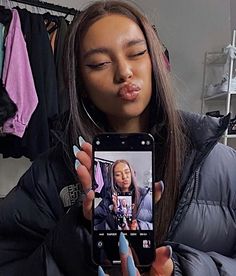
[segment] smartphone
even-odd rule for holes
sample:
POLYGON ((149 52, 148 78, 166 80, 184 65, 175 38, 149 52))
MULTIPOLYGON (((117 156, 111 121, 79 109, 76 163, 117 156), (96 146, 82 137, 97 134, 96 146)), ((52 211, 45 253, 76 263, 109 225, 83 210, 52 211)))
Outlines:
POLYGON ((93 141, 93 188, 95 191, 95 198, 93 204, 92 229, 92 258, 96 264, 104 266, 109 266, 120 263, 119 249, 118 245, 120 232, 123 232, 133 253, 134 259, 137 266, 147 266, 151 264, 154 259, 155 254, 154 231, 154 163, 154 140, 152 136, 146 133, 116 134, 101 134, 96 136, 93 141))

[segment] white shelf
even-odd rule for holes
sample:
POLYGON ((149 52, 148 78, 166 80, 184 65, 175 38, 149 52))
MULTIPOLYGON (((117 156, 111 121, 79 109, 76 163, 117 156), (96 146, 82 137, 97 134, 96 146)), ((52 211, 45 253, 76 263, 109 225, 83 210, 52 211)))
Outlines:
MULTIPOLYGON (((232 80, 235 76, 236 68, 236 59, 235 59, 229 55, 229 52, 225 53, 223 49, 221 52, 207 52, 205 56, 204 71, 203 89, 202 102, 202 114, 210 111, 214 108, 219 111, 223 114, 227 114, 231 111, 231 116, 235 116, 236 112, 236 107, 234 103, 235 99, 236 91, 229 89, 235 86, 232 86, 232 80), (207 96, 207 88, 211 85, 215 86, 213 88, 220 89, 220 84, 222 84, 223 78, 228 78, 223 80, 228 82, 223 84, 230 84, 227 92, 220 92, 215 94, 211 96, 207 96)), ((228 134, 228 130, 226 130, 223 136, 223 143, 227 145, 229 143, 231 144, 235 142, 230 139, 236 139, 236 134, 228 134)), ((235 47, 236 41, 236 30, 234 30, 231 45, 233 47, 235 47)), ((228 50, 231 48, 227 46, 228 50)), ((232 49, 235 51, 235 48, 232 49)))
POLYGON ((228 134, 224 136, 228 138, 228 139, 231 138, 236 138, 236 134, 228 134))
POLYGON ((208 52, 206 59, 206 65, 211 65, 209 66, 213 65, 213 66, 217 65, 221 65, 226 63, 227 58, 227 54, 226 54, 223 52, 208 52))
POLYGON ((205 102, 206 101, 211 100, 225 100, 225 99, 228 95, 228 94, 232 95, 236 95, 236 91, 231 91, 228 93, 229 92, 224 92, 213 95, 214 96, 204 97, 205 102))

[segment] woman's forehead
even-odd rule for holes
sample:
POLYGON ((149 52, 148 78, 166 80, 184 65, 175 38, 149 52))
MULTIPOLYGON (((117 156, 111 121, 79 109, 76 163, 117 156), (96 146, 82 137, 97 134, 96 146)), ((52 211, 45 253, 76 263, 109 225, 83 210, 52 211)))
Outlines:
POLYGON ((103 47, 109 45, 119 44, 123 47, 125 43, 128 47, 128 43, 133 40, 142 41, 142 39, 145 44, 145 38, 139 26, 132 20, 125 16, 117 14, 111 14, 103 17, 98 20, 91 25, 86 32, 82 42, 83 48, 88 49, 96 47, 103 47))
POLYGON ((116 171, 124 169, 129 169, 129 168, 128 164, 127 164, 123 162, 120 162, 116 164, 114 168, 115 172, 116 171))

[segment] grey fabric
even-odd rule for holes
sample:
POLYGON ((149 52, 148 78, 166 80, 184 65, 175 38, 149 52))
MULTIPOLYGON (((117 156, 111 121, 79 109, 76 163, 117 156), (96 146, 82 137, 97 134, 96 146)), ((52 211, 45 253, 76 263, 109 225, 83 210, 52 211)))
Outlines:
POLYGON ((227 126, 229 118, 229 115, 220 120, 206 116, 202 117, 198 115, 189 116, 184 114, 184 118, 187 123, 189 132, 188 133, 191 145, 190 149, 191 163, 186 166, 189 170, 186 174, 181 197, 173 220, 171 224, 168 239, 175 253, 173 257, 175 264, 176 270, 174 275, 198 275, 215 276, 219 275, 230 276, 236 275, 236 259, 234 259, 236 251, 236 216, 235 212, 236 202, 236 151, 231 148, 217 142, 227 126))

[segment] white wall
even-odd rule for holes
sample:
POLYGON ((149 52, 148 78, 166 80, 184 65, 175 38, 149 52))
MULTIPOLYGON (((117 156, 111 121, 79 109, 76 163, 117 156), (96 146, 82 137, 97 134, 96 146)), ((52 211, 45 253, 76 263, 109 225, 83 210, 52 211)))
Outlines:
POLYGON ((236 30, 236 2, 235 0, 231 0, 230 11, 231 9, 231 30, 232 32, 235 28, 236 30))
POLYGON ((230 39, 230 0, 199 0, 195 1, 183 0, 174 1, 170 0, 138 0, 136 2, 145 7, 146 12, 156 25, 161 38, 168 49, 170 53, 172 71, 174 75, 179 91, 176 92, 180 107, 186 110, 199 112, 201 105, 201 99, 203 75, 204 52, 209 51, 217 51, 228 44, 230 39))
POLYGON ((23 158, 17 159, 11 158, 3 159, 1 154, 0 156, 0 197, 2 197, 6 195, 9 191, 11 189, 16 185, 19 179, 30 165, 31 163, 27 158, 23 158))
MULTIPOLYGON (((176 1, 170 0, 137 0, 136 3, 146 12, 158 29, 160 36, 170 52, 172 72, 175 76, 177 90, 176 92, 179 104, 182 109, 200 112, 203 74, 203 65, 204 53, 207 51, 217 51, 228 44, 231 39, 231 27, 236 26, 236 0, 180 0, 176 1), (230 23, 230 12, 232 19, 230 23)), ((17 182, 19 178, 30 165, 29 160, 25 158, 17 159, 2 159, 0 154, 0 196, 6 194, 17 182)), ((48 2, 74 8, 79 9, 87 3, 94 1, 79 0, 48 0, 48 2)))

